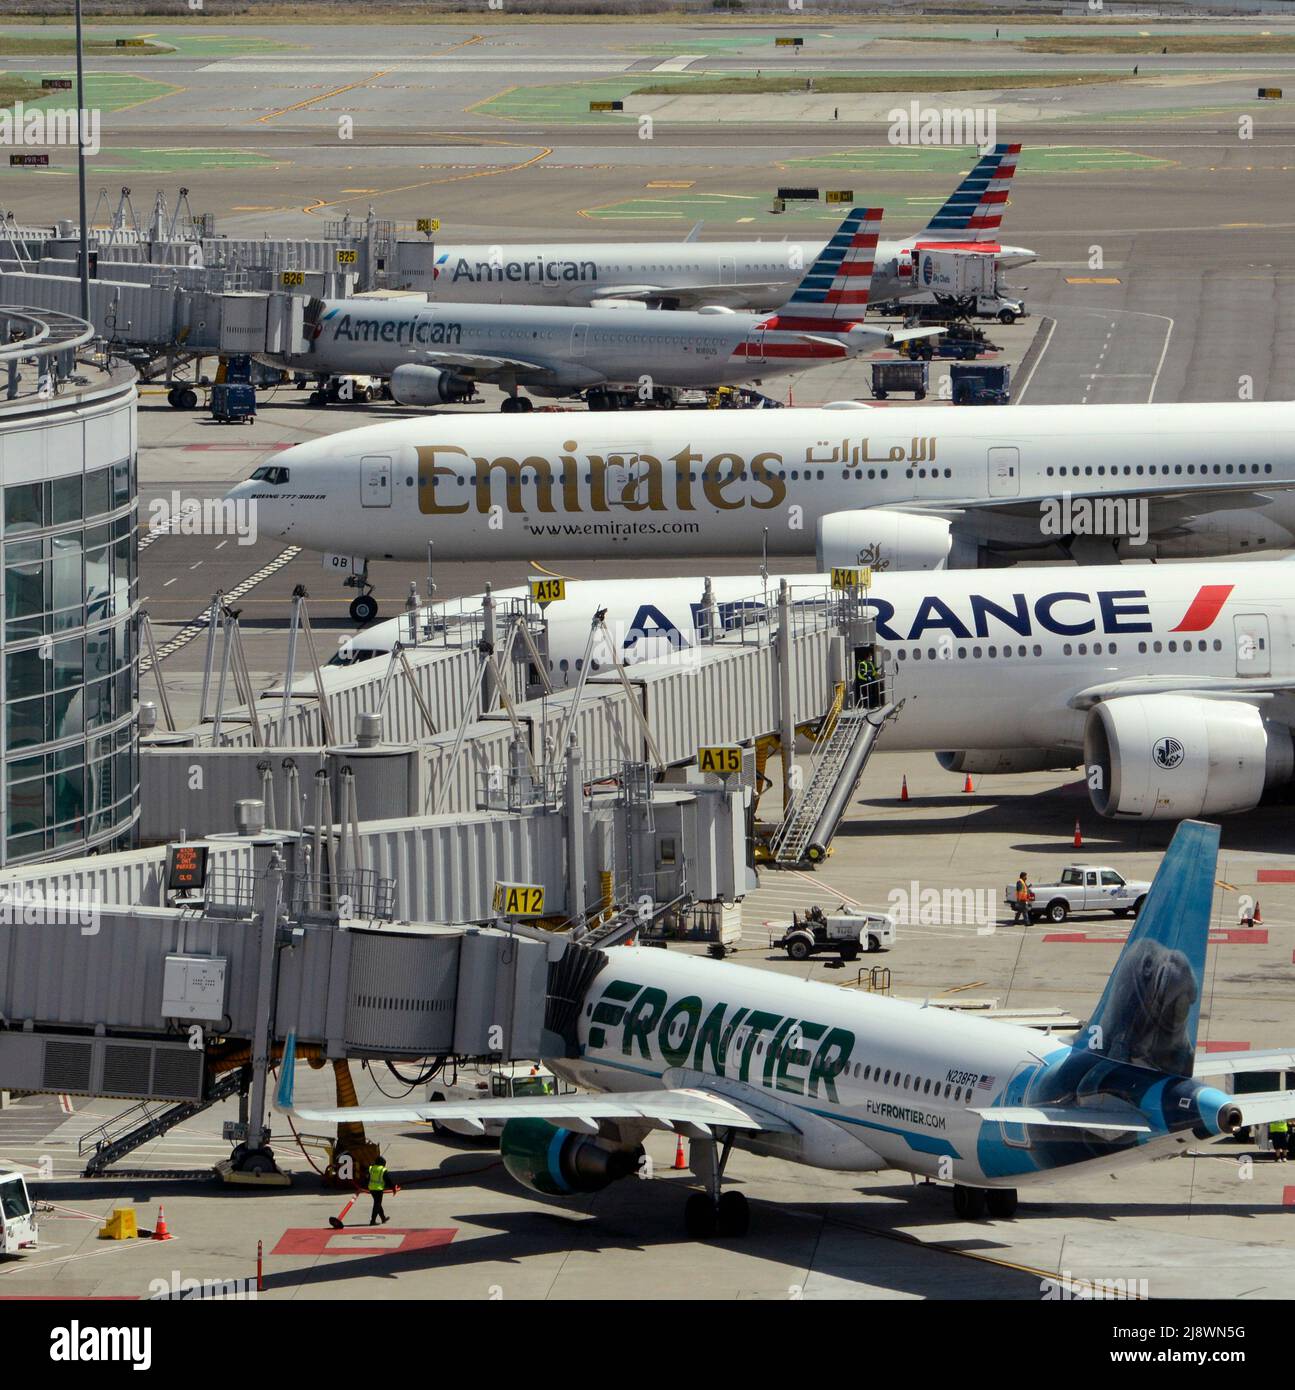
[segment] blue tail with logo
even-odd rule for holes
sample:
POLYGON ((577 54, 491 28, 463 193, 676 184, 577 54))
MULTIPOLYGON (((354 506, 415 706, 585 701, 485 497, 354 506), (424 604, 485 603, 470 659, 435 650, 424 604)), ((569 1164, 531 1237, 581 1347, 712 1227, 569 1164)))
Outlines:
POLYGON ((1196 821, 1180 823, 1094 1013, 1075 1043, 1112 1060, 1185 1077, 1192 1076, 1220 831, 1219 826, 1196 821))

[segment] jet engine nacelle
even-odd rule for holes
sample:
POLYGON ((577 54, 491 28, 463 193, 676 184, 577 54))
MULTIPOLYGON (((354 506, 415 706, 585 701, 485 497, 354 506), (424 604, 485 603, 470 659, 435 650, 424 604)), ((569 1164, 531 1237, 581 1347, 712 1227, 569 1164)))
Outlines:
POLYGON ((474 384, 468 379, 439 368, 416 364, 403 364, 395 368, 390 379, 390 392, 397 404, 404 406, 424 406, 460 402, 471 399, 475 392, 474 384))
POLYGON ((641 1145, 618 1145, 600 1138, 562 1129, 542 1119, 512 1119, 505 1124, 500 1141, 501 1158, 507 1171, 522 1186, 544 1195, 561 1196, 600 1191, 614 1181, 629 1176, 637 1171, 645 1151, 641 1145))
POLYGON ((942 518, 912 514, 883 508, 864 508, 829 514, 819 520, 817 528, 817 555, 820 568, 871 566, 876 569, 917 570, 977 567, 977 547, 957 540, 950 522, 942 518))
POLYGON ((936 758, 941 767, 952 772, 999 774, 1020 773, 1076 767, 1081 759, 1077 750, 1041 748, 1017 748, 1013 749, 970 749, 936 752, 936 758))
POLYGON ((1295 749, 1289 728, 1266 721, 1257 706, 1238 700, 1167 693, 1119 697, 1096 705, 1087 716, 1084 745, 1090 797, 1097 812, 1111 818, 1176 819, 1247 811, 1259 803, 1266 790, 1288 784, 1295 773, 1295 749))

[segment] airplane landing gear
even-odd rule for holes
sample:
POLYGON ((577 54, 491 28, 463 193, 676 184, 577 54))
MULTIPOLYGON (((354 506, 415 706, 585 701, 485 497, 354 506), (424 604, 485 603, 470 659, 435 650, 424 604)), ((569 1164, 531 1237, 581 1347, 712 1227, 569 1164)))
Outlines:
POLYGON ((953 1191, 953 1202, 955 1214, 962 1219, 975 1221, 984 1219, 986 1215, 995 1219, 1010 1219, 1015 1215, 1018 1204, 1018 1194, 1016 1189, 981 1189, 955 1185, 953 1191))
POLYGON ((690 1195, 685 1206, 685 1227, 690 1238, 707 1241, 717 1235, 723 1238, 742 1238, 748 1233, 750 1222, 749 1204, 744 1194, 736 1191, 720 1192, 722 1177, 731 1151, 732 1140, 731 1133, 719 1148, 714 1138, 697 1138, 692 1141, 692 1168, 703 1181, 707 1191, 690 1195))
POLYGON ((349 606, 349 613, 352 620, 362 626, 372 622, 377 616, 379 610, 377 602, 372 593, 372 586, 368 579, 368 560, 366 559, 359 574, 351 574, 344 581, 344 586, 361 590, 360 594, 352 600, 349 606))
POLYGON ((512 395, 504 398, 500 406, 501 413, 522 413, 531 411, 534 403, 527 397, 519 395, 512 395))

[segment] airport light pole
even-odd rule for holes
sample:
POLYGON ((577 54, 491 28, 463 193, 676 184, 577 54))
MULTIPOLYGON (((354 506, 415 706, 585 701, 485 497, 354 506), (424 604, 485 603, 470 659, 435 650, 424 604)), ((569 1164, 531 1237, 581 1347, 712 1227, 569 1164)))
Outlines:
POLYGON ((82 0, 75 0, 75 31, 78 116, 77 123, 77 142, 79 225, 80 314, 83 319, 90 321, 90 307, 85 152, 84 147, 85 109, 83 56, 82 0))

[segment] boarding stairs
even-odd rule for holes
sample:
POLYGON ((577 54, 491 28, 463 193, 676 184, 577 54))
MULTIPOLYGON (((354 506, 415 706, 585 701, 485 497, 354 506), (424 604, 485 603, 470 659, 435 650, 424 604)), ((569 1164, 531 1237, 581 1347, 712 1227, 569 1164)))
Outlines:
POLYGON ((874 708, 859 706, 844 709, 837 715, 828 736, 818 744, 811 760, 809 775, 801 791, 796 794, 773 837, 770 846, 774 863, 786 867, 822 861, 866 766, 880 731, 899 707, 891 701, 874 708))
POLYGON ((109 1166, 141 1146, 160 1137, 177 1125, 195 1116, 215 1104, 239 1092, 246 1085, 245 1068, 238 1067, 217 1078, 205 1098, 197 1101, 187 1101, 163 1108, 154 1101, 142 1101, 83 1135, 78 1142, 78 1155, 83 1156, 92 1150, 83 1171, 83 1177, 104 1176, 109 1166))

